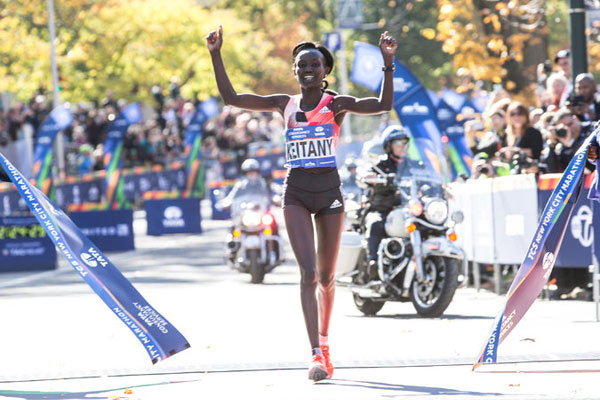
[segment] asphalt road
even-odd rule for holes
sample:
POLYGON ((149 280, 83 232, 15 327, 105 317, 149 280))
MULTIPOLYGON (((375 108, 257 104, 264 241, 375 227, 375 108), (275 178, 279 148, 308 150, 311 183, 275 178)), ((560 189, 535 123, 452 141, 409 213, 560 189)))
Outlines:
POLYGON ((163 314, 186 337, 193 347, 153 366, 141 345, 73 270, 62 262, 54 272, 0 274, 0 308, 2 315, 0 366, 0 399, 194 399, 198 398, 249 399, 438 399, 499 399, 600 398, 600 323, 595 321, 594 303, 581 301, 537 301, 499 349, 499 364, 470 371, 505 299, 490 292, 461 288, 441 319, 419 319, 410 303, 387 303, 376 317, 365 317, 355 308, 349 290, 338 288, 330 335, 331 354, 336 367, 334 379, 313 384, 305 376, 310 353, 299 301, 299 275, 288 246, 288 261, 266 276, 264 284, 251 285, 248 276, 229 269, 223 262, 223 241, 229 222, 203 220, 203 235, 146 236, 143 215, 135 214, 136 251, 107 255, 153 306, 163 314))

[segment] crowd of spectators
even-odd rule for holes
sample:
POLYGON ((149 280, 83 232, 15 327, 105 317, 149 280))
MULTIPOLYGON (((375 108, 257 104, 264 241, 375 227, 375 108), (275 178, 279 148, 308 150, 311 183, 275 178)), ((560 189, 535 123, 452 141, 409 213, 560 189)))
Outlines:
MULTIPOLYGON (((175 77, 164 90, 158 83, 150 89, 155 102, 142 107, 144 118, 141 123, 130 126, 123 141, 123 161, 126 168, 139 166, 168 165, 175 161, 185 161, 184 140, 187 126, 192 118, 198 102, 181 96, 180 88, 182 84, 175 77)), ((271 146, 282 144, 284 124, 282 118, 277 114, 269 113, 249 112, 225 106, 218 116, 207 123, 204 128, 202 145, 205 158, 210 160, 233 159, 240 163, 247 157, 250 142, 271 146)), ((65 132, 66 175, 76 175, 104 169, 103 156, 107 128, 127 102, 122 99, 115 99, 113 92, 108 92, 103 100, 95 102, 85 102, 69 105, 74 123, 65 132)), ((41 90, 27 103, 19 102, 5 110, 0 104, 0 146, 5 146, 18 140, 23 140, 27 132, 31 132, 31 144, 35 143, 35 135, 40 125, 51 110, 50 96, 41 90)))
POLYGON ((594 122, 600 120, 600 97, 594 77, 591 73, 583 73, 575 76, 575 85, 572 84, 570 50, 561 50, 556 54, 553 67, 550 61, 540 64, 537 72, 538 76, 537 107, 528 107, 512 98, 507 91, 500 89, 494 92, 491 100, 481 116, 471 119, 465 123, 465 138, 474 155, 471 177, 478 178, 524 173, 557 173, 565 170, 575 153, 593 129, 594 122))

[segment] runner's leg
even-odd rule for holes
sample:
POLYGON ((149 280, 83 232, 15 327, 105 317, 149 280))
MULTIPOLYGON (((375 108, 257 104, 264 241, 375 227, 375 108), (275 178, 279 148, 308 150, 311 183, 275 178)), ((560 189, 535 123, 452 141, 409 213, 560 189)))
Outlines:
POLYGON ((301 303, 310 344, 312 349, 319 347, 318 332, 318 309, 316 295, 317 282, 316 269, 316 259, 312 218, 310 212, 305 208, 301 206, 289 204, 284 207, 283 212, 289 239, 301 272, 301 303))
POLYGON ((335 289, 335 283, 334 279, 335 271, 335 266, 338 254, 344 220, 344 213, 319 215, 315 217, 318 244, 317 253, 318 296, 319 302, 319 333, 324 336, 328 336, 328 332, 330 319, 334 301, 335 289))

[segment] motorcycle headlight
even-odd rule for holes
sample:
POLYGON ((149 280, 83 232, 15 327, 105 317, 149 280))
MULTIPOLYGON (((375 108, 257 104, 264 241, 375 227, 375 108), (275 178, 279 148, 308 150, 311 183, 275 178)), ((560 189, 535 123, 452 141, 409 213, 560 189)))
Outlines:
POLYGON ((242 217, 242 224, 248 227, 255 227, 261 224, 261 216, 259 213, 253 212, 246 212, 242 217))
POLYGON ((446 220, 448 216, 448 208, 447 204, 444 200, 436 199, 429 201, 425 208, 424 213, 425 217, 430 223, 434 224, 439 225, 443 224, 446 220))

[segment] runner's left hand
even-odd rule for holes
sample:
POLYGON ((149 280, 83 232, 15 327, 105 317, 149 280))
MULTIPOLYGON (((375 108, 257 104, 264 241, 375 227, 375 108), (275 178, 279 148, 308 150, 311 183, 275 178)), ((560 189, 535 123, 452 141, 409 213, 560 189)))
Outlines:
POLYGON ((390 35, 389 35, 388 31, 386 31, 380 35, 379 47, 381 50, 384 57, 388 56, 393 57, 394 54, 397 48, 397 43, 395 39, 390 35))

